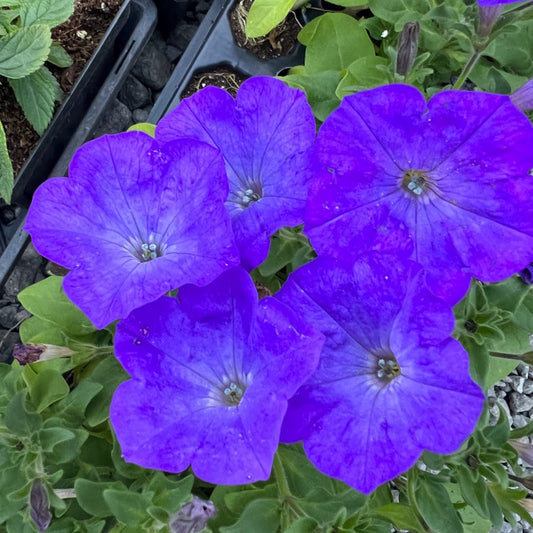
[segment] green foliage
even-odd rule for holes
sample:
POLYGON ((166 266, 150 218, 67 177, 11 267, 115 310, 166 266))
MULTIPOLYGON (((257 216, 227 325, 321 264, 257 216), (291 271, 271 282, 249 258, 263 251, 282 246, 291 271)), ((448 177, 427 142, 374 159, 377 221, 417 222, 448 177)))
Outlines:
POLYGON ((146 123, 137 123, 129 127, 127 131, 141 131, 155 138, 155 130, 156 126, 154 124, 146 123))
MULTIPOLYGON (((53 45, 51 29, 69 18, 74 9, 74 0, 35 0, 13 1, 2 1, 0 13, 0 76, 7 78, 26 117, 38 134, 42 134, 52 119, 55 103, 62 96, 58 83, 44 65, 47 60, 58 66, 68 66, 71 62, 66 52, 58 45, 53 45)), ((13 171, 5 141, 5 133, 0 123, 0 194, 9 204, 13 183, 13 171)))
POLYGON ((295 2, 295 0, 254 0, 247 17, 246 28, 246 36, 249 38, 256 38, 267 34, 285 19, 295 2))
POLYGON ((13 185, 13 169, 7 147, 5 131, 1 122, 0 123, 0 196, 9 204, 11 200, 11 196, 13 185))

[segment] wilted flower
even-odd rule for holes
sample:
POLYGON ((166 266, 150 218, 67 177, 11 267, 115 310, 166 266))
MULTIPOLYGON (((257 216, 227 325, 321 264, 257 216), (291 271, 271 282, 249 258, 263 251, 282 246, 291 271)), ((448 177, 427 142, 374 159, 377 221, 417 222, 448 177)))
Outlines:
POLYGON ((405 85, 389 85, 347 96, 325 122, 319 132, 317 144, 320 173, 311 188, 306 217, 306 232, 317 253, 341 257, 339 241, 343 240, 342 256, 353 260, 367 245, 359 230, 376 207, 385 207, 408 228, 414 247, 411 257, 426 268, 431 289, 450 303, 456 303, 467 291, 471 276, 486 282, 500 281, 520 270, 533 259, 533 180, 528 172, 533 166, 533 127, 507 96, 463 91, 443 91, 427 102, 416 88, 405 85))
POLYGON ((26 227, 38 252, 71 271, 64 280, 63 287, 70 299, 85 312, 96 327, 100 328, 119 318, 124 318, 133 309, 156 299, 168 291, 187 283, 206 285, 227 268, 238 263, 238 254, 234 244, 230 221, 223 204, 228 192, 223 162, 216 150, 202 143, 187 140, 162 146, 141 131, 98 138, 81 147, 74 156, 69 169, 70 178, 52 178, 37 189, 28 216, 26 227))
POLYGON ((181 472, 191 465, 196 476, 208 482, 233 485, 268 479, 288 400, 316 367, 324 337, 297 318, 288 307, 271 297, 259 300, 252 280, 242 268, 236 268, 223 274, 209 286, 200 288, 189 285, 179 289, 179 301, 166 297, 134 311, 129 317, 118 324, 115 345, 117 358, 133 378, 119 386, 112 400, 110 416, 126 461, 170 472, 181 472))
POLYGON ((459 342, 449 336, 455 326, 452 310, 424 286, 422 273, 414 263, 395 262, 394 258, 376 254, 374 258, 360 259, 352 269, 330 258, 321 257, 293 272, 276 296, 322 332, 326 338, 317 370, 290 401, 282 429, 282 441, 287 443, 303 440, 304 449, 311 462, 325 474, 342 480, 361 492, 367 493, 410 468, 425 450, 443 454, 454 453, 474 428, 484 400, 483 392, 471 379, 468 372, 469 358, 459 342))
POLYGON ((67 347, 48 344, 25 344, 17 343, 13 349, 13 356, 21 365, 63 357, 70 357, 74 352, 67 347))
POLYGON ((270 242, 269 237, 282 226, 295 226, 303 223, 303 212, 312 169, 310 150, 315 142, 316 128, 312 112, 303 92, 286 86, 283 82, 269 77, 256 77, 243 82, 235 99, 222 89, 209 86, 181 102, 179 106, 160 121, 156 130, 156 138, 163 142, 186 138, 197 139, 219 148, 225 160, 230 192, 225 204, 231 215, 237 245, 241 254, 242 265, 250 271, 267 257, 270 242))
POLYGON ((212 501, 203 500, 194 495, 191 501, 185 504, 175 516, 171 518, 170 527, 172 533, 195 533, 204 531, 208 521, 216 515, 216 509, 212 501))

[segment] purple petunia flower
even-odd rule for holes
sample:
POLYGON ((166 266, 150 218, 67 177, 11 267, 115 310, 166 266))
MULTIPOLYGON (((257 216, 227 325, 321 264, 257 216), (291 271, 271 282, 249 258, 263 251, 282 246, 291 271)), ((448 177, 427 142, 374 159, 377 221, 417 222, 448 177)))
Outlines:
POLYGON ((477 3, 481 6, 492 6, 502 4, 516 3, 520 1, 521 0, 477 0, 477 3))
POLYGON ((111 404, 111 419, 126 461, 170 472, 181 472, 190 465, 197 476, 208 482, 224 484, 244 484, 269 478, 274 454, 278 446, 281 423, 290 398, 316 367, 324 337, 296 317, 288 307, 269 296, 258 302, 256 289, 249 275, 240 267, 223 273, 215 282, 204 288, 185 286, 179 290, 179 301, 166 297, 139 309, 118 324, 115 345, 117 357, 132 378, 118 387, 111 404))
POLYGON ((227 194, 224 164, 218 152, 205 144, 192 141, 168 144, 163 147, 149 136, 139 131, 98 138, 81 147, 74 156, 69 169, 70 178, 52 178, 36 189, 25 228, 31 235, 36 248, 42 255, 70 270, 62 285, 70 299, 84 311, 96 327, 100 328, 119 318, 127 316, 131 310, 156 299, 168 291, 187 283, 206 285, 226 269, 238 263, 238 253, 235 247, 229 218, 223 204, 227 194))
POLYGON ((303 92, 286 86, 283 82, 270 77, 256 77, 243 82, 235 99, 222 89, 209 86, 181 102, 179 106, 162 119, 156 129, 156 138, 163 142, 184 138, 194 138, 219 148, 225 160, 229 184, 229 195, 225 204, 231 215, 237 245, 241 254, 241 263, 248 271, 260 264, 267 256, 272 234, 282 226, 295 226, 303 223, 303 213, 312 169, 310 152, 316 138, 316 127, 312 112, 303 92))
POLYGON ((533 180, 528 172, 533 166, 533 128, 526 117, 514 107, 509 97, 477 92, 445 91, 434 96, 428 103, 416 88, 405 85, 389 85, 348 96, 323 124, 318 136, 317 149, 321 172, 311 187, 306 218, 306 232, 318 254, 354 259, 366 246, 359 229, 378 206, 389 210, 390 215, 406 225, 415 246, 411 257, 426 268, 431 289, 450 303, 456 303, 467 291, 471 275, 487 282, 502 280, 527 265, 533 258, 533 180), (338 243, 344 241, 341 253, 338 243))
POLYGON ((469 358, 461 344, 450 336, 454 326, 454 317, 450 308, 425 287, 419 266, 409 262, 397 263, 394 258, 376 254, 373 258, 357 261, 353 270, 331 258, 321 257, 294 272, 276 296, 322 332, 326 338, 317 370, 290 401, 282 429, 282 442, 302 441, 308 458, 322 472, 345 482, 366 494, 410 468, 424 450, 445 454, 453 453, 474 428, 485 397, 481 390, 471 379, 468 372, 469 358))

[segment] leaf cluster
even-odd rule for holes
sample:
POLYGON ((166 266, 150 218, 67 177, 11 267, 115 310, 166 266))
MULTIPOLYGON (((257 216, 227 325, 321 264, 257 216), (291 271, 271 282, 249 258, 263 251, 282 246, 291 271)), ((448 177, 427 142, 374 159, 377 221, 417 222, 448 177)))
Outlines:
MULTIPOLYGON (((37 132, 42 134, 51 120, 56 102, 61 97, 61 91, 57 81, 45 65, 47 61, 59 67, 68 67, 72 62, 70 56, 61 46, 52 40, 51 29, 67 20, 74 11, 74 0, 3 0, 0 12, 0 83, 6 81, 11 87, 19 104, 28 120, 37 132)), ((4 129, 0 123, 0 195, 9 203, 13 184, 13 171, 7 148, 4 129)))

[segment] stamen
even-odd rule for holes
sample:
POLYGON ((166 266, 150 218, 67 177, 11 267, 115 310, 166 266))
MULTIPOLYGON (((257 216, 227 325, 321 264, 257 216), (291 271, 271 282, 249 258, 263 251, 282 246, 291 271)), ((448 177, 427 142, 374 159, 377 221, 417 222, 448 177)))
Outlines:
POLYGON ((380 379, 387 378, 385 379, 391 380, 401 374, 401 370, 397 362, 394 358, 380 358, 377 363, 376 375, 380 379))
POLYGON ((427 190, 429 182, 429 178, 423 171, 417 170, 408 170, 404 175, 402 182, 403 188, 415 195, 419 196, 427 190))
POLYGON ((227 405, 238 405, 241 400, 243 395, 243 391, 241 387, 239 387, 236 383, 232 382, 224 390, 224 394, 226 397, 227 405))

